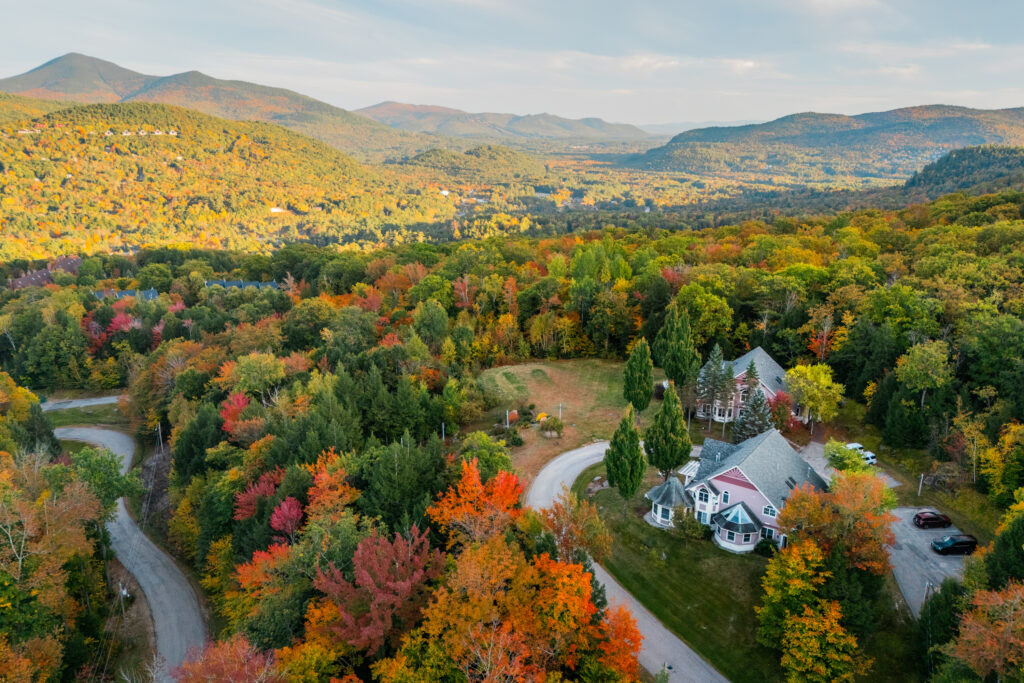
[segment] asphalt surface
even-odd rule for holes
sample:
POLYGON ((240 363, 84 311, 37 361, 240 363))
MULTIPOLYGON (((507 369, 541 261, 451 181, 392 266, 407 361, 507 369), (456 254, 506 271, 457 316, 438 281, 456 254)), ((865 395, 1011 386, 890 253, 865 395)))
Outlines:
POLYGON ((892 511, 899 518, 891 527, 896 539, 895 544, 888 549, 895 577, 906 600, 915 617, 919 617, 927 592, 936 592, 945 578, 960 578, 963 572, 964 556, 944 556, 934 552, 930 546, 932 540, 946 536, 961 533, 955 526, 942 529, 918 529, 911 520, 917 512, 934 508, 900 507, 892 511))
POLYGON ((41 403, 41 407, 44 412, 55 410, 60 410, 87 407, 99 405, 116 404, 121 397, 120 395, 107 396, 81 399, 74 399, 51 402, 48 401, 41 403))
MULTIPOLYGON (((157 653, 162 669, 156 677, 158 681, 172 681, 170 672, 183 663, 190 648, 202 648, 207 636, 198 600, 192 586, 171 558, 156 546, 138 527, 125 508, 124 499, 119 499, 114 519, 107 524, 113 549, 119 560, 137 580, 149 604, 155 627, 157 653)), ((58 439, 84 442, 109 449, 122 459, 122 472, 127 472, 131 465, 135 450, 135 442, 129 435, 104 428, 56 428, 54 432, 58 439)))
MULTIPOLYGON (((665 665, 669 671, 669 680, 673 683, 715 683, 728 681, 717 670, 668 629, 601 567, 594 564, 595 577, 605 586, 609 603, 625 605, 631 611, 644 638, 638 662, 645 668, 656 675, 665 665)), ((535 509, 550 506, 561 490, 562 486, 570 487, 583 470, 603 459, 608 442, 596 442, 562 454, 547 464, 535 478, 525 498, 526 505, 535 509)))

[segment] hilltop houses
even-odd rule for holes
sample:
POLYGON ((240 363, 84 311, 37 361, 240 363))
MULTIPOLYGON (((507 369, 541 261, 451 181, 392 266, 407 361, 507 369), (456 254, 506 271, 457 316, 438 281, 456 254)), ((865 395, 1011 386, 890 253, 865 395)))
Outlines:
POLYGON ((773 539, 781 545, 785 544, 785 536, 779 529, 777 518, 793 490, 807 484, 817 490, 827 489, 826 482, 791 446, 778 430, 774 429, 737 444, 730 444, 712 439, 705 439, 696 469, 690 463, 682 469, 685 478, 683 507, 702 523, 712 528, 714 542, 725 550, 741 553, 751 551, 762 538, 773 539))
POLYGON ((9 279, 8 286, 12 289, 20 289, 28 287, 42 286, 53 283, 53 272, 64 272, 74 275, 78 274, 82 261, 81 257, 75 256, 62 256, 47 264, 47 267, 26 273, 20 277, 9 279))
MULTIPOLYGON (((725 423, 734 421, 745 403, 749 398, 746 385, 746 373, 752 361, 758 376, 759 386, 769 401, 785 390, 785 370, 760 346, 735 359, 724 363, 730 368, 736 383, 736 389, 731 400, 724 402, 715 400, 714 407, 698 400, 696 414, 699 419, 706 419, 710 416, 716 422, 725 423)), ((802 406, 793 405, 793 416, 806 423, 809 418, 802 406)))

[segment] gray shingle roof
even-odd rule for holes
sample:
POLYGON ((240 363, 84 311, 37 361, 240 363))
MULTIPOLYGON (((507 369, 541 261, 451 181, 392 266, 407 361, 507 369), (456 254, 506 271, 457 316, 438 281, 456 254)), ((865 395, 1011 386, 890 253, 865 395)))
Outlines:
POLYGON ((649 499, 655 504, 673 509, 684 503, 686 499, 686 493, 682 483, 674 476, 670 476, 666 482, 654 487, 645 494, 645 498, 649 499))
POLYGON ((738 467, 749 480, 754 483, 776 508, 781 510, 793 489, 809 483, 816 489, 823 490, 827 488, 827 484, 806 461, 802 459, 777 430, 774 429, 735 445, 706 439, 701 455, 701 467, 697 476, 688 488, 692 488, 733 467, 738 467), (710 450, 707 444, 712 442, 710 450))
POLYGON ((746 353, 732 362, 733 376, 738 376, 746 371, 751 361, 753 361, 760 380, 763 384, 774 392, 784 389, 785 385, 785 370, 765 351, 759 346, 746 353))

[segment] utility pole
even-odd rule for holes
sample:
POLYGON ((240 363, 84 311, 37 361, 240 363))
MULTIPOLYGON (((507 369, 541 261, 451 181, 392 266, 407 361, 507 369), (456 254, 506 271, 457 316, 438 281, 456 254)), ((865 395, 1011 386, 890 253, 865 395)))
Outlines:
POLYGON ((922 473, 920 476, 919 482, 919 486, 917 494, 918 497, 920 497, 922 491, 924 474, 922 473))
POLYGON ((446 440, 445 439, 445 424, 446 423, 442 422, 442 441, 446 440))
POLYGON ((561 422, 562 416, 562 404, 560 401, 559 406, 559 419, 561 422))

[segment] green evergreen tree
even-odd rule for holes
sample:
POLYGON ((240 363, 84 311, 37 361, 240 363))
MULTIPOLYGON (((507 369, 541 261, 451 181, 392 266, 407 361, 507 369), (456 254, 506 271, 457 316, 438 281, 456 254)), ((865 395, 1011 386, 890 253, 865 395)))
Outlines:
POLYGON ((716 344, 712 350, 707 362, 701 370, 697 384, 697 397, 705 404, 708 415, 708 427, 710 430, 716 403, 726 404, 732 399, 735 389, 735 384, 731 364, 725 363, 720 346, 716 344))
POLYGON ((665 480, 689 458, 692 447, 680 403, 673 386, 669 386, 665 393, 664 401, 653 422, 646 432, 643 446, 650 464, 658 469, 665 480))
POLYGON ((775 426, 772 420, 770 406, 761 388, 756 388, 742 407, 732 429, 732 436, 735 444, 766 432, 775 426))
MULTIPOLYGON (((690 320, 688 315, 685 311, 675 317, 674 329, 664 357, 663 367, 669 380, 673 382, 677 392, 690 414, 694 402, 696 385, 700 372, 701 358, 694 344, 691 331, 690 320)), ((676 307, 674 301, 671 307, 676 307)))
POLYGON ((225 436, 222 430, 223 421, 212 403, 203 403, 195 416, 186 426, 176 441, 173 453, 173 468, 178 481, 183 484, 187 483, 196 475, 206 471, 208 464, 206 460, 206 450, 215 445, 225 436))
POLYGON ((1019 581, 1024 580, 1024 553, 1020 550, 1024 544, 1024 515, 1017 514, 995 538, 992 550, 985 558, 985 565, 988 575, 990 587, 994 590, 999 590, 1003 588, 1011 581, 1019 581))
POLYGON ((637 411, 643 411, 650 403, 653 393, 653 367, 647 340, 641 337, 634 346, 625 367, 624 376, 624 396, 627 402, 632 404, 637 411))
POLYGON ((652 348, 653 361, 660 367, 665 368, 667 352, 673 341, 680 338, 679 327, 680 323, 678 306, 674 298, 666 309, 663 323, 656 336, 652 348))
POLYGON ((643 479, 646 463, 640 444, 640 437, 635 424, 635 415, 633 406, 629 405, 606 451, 604 459, 609 484, 616 487, 624 501, 631 499, 636 493, 643 479))

